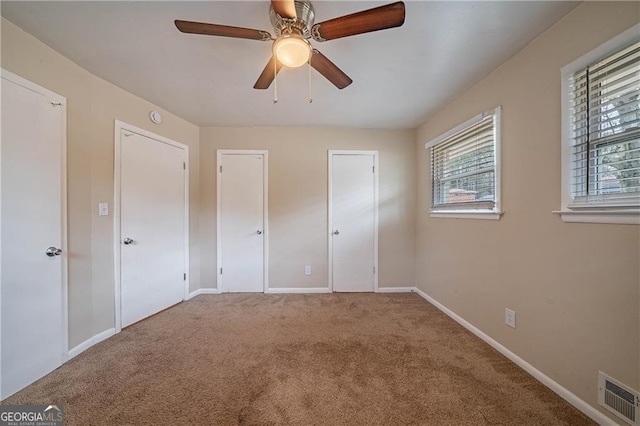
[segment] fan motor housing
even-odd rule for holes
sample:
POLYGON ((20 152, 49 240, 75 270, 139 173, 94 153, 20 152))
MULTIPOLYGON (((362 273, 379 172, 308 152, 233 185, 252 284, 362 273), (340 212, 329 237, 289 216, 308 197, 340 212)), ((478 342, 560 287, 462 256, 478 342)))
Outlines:
POLYGON ((311 38, 311 28, 313 25, 315 16, 313 7, 309 0, 294 0, 297 18, 295 19, 284 18, 277 14, 271 5, 269 13, 271 23, 273 26, 277 37, 283 34, 299 34, 306 38, 311 38))

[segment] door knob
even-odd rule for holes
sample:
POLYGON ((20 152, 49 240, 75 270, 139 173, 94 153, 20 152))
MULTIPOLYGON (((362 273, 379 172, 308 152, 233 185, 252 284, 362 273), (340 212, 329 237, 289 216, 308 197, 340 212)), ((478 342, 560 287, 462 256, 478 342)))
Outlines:
POLYGON ((62 250, 58 248, 51 246, 45 251, 46 255, 50 257, 59 256, 62 254, 62 250))
POLYGON ((123 239, 123 244, 128 245, 132 244, 133 242, 134 244, 134 240, 130 238, 129 239, 128 237, 123 239))
POLYGON ((260 235, 262 234, 262 231, 261 230, 257 230, 257 234, 260 235))
POLYGON ((340 234, 338 230, 336 230, 332 233, 335 235, 339 235, 340 234))

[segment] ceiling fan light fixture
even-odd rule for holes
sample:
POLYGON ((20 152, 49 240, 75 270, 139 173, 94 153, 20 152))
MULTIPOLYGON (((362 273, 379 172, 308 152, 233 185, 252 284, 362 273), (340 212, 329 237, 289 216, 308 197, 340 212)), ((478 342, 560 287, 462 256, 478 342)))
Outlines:
POLYGON ((300 35, 296 34, 286 34, 281 36, 274 42, 273 49, 273 53, 280 63, 285 66, 291 68, 299 67, 308 62, 311 56, 312 50, 310 43, 300 35))

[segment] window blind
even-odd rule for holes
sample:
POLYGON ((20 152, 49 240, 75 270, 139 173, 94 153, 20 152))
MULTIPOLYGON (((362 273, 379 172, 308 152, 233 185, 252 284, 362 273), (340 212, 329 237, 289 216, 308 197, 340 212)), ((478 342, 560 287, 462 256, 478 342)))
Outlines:
POLYGON ((432 209, 454 209, 458 208, 481 209, 495 209, 495 175, 496 165, 495 150, 496 130, 494 113, 489 113, 484 116, 476 123, 443 140, 431 148, 432 182, 432 209))
POLYGON ((640 198, 640 40, 576 73, 570 78, 570 129, 572 157, 571 170, 572 178, 571 189, 575 202, 615 202, 624 203, 640 198))

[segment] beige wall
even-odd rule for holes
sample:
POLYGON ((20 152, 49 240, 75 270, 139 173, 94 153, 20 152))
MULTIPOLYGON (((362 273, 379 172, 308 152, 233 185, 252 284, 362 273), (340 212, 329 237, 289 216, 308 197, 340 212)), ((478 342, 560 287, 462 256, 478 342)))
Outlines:
POLYGON ((380 151, 379 282, 380 287, 415 285, 415 193, 414 130, 208 128, 202 129, 204 150, 200 152, 200 128, 89 73, 2 17, 2 67, 66 97, 68 120, 69 306, 70 349, 114 325, 113 226, 113 195, 114 119, 120 120, 186 144, 190 150, 190 216, 191 258, 190 273, 191 289, 216 286, 215 213, 215 150, 251 148, 270 150, 270 287, 327 287, 327 149, 375 149, 380 151), (150 110, 159 110, 165 119, 161 125, 153 125, 147 117, 150 110), (103 218, 97 215, 98 202, 109 202, 112 215, 103 218), (313 266, 313 276, 304 276, 304 267, 307 263, 313 266))
POLYGON ((628 225, 567 224, 550 212, 560 207, 560 68, 638 21, 640 11, 636 3, 584 3, 458 99, 443 108, 416 131, 309 128, 202 128, 187 122, 87 72, 2 18, 2 67, 68 98, 69 305, 70 348, 114 325, 113 296, 113 216, 97 217, 97 202, 109 202, 113 208, 113 120, 118 119, 190 146, 191 249, 191 289, 216 287, 216 149, 265 149, 269 151, 270 287, 327 287, 327 149, 374 149, 380 152, 379 287, 416 285, 580 397, 596 407, 596 376, 599 369, 639 390, 640 384, 640 228, 628 225), (499 105, 503 106, 503 206, 506 213, 500 221, 433 219, 427 215, 430 194, 428 158, 424 143, 478 113, 499 105), (516 331, 503 325, 504 307, 514 308, 519 318, 516 331), (159 126, 151 124, 146 115, 154 108, 162 113, 165 121, 159 126), (313 265, 313 276, 303 275, 306 263, 313 265))
POLYGON ((201 187, 200 197, 202 210, 200 220, 202 268, 202 287, 216 287, 216 149, 260 149, 269 151, 269 279, 271 288, 292 287, 327 288, 327 242, 328 236, 327 213, 328 149, 379 150, 379 287, 410 286, 415 285, 415 172, 414 149, 415 133, 411 130, 384 130, 305 128, 202 128, 200 153, 201 187), (313 275, 304 276, 304 265, 312 265, 313 275))
POLYGON ((2 68, 17 74, 67 98, 68 202, 69 258, 69 344, 71 348, 101 332, 114 327, 114 281, 113 266, 114 120, 117 119, 188 145, 190 153, 190 213, 191 288, 199 288, 199 259, 198 201, 199 191, 199 128, 192 124, 153 105, 89 73, 2 17, 1 50, 2 68), (165 119, 161 125, 153 125, 147 117, 150 110, 159 110, 165 119), (97 202, 109 202, 111 215, 103 218, 97 215, 97 202))
POLYGON ((424 291, 590 404, 597 406, 597 375, 600 370, 640 390, 640 265, 640 231, 638 226, 564 223, 551 211, 560 209, 560 119, 560 68, 638 22, 640 15, 639 3, 586 2, 460 97, 440 110, 418 129, 416 149, 418 160, 418 200, 417 285, 424 291), (475 115, 498 105, 502 105, 502 197, 505 214, 500 221, 464 220, 430 218, 428 214, 430 195, 428 152, 423 148, 426 142, 475 115), (508 328, 503 321, 505 306, 517 311, 517 329, 508 328))

